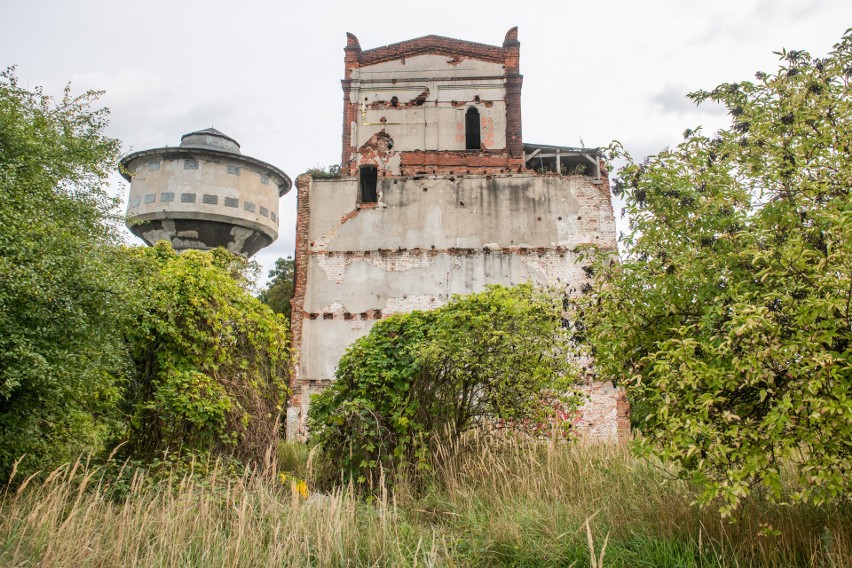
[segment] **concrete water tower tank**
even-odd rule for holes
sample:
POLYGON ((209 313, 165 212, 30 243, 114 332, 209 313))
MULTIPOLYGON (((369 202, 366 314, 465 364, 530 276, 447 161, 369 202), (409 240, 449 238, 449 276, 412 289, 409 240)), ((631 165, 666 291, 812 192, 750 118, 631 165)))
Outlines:
POLYGON ((204 250, 221 246, 248 258, 278 239, 279 199, 292 188, 292 181, 283 171, 267 163, 241 154, 239 145, 235 140, 213 128, 184 134, 179 146, 158 148, 131 153, 121 160, 121 175, 131 183, 126 224, 131 231, 151 246, 161 240, 170 241, 175 250, 196 249, 204 250))

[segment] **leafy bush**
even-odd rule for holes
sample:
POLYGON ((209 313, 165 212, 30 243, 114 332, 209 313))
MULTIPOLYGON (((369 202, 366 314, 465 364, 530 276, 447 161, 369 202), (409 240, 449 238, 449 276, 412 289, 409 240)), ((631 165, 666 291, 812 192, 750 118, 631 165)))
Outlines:
POLYGON ((74 97, 68 87, 61 102, 44 95, 39 87, 32 91, 20 88, 12 68, 0 73, 0 313, 0 478, 7 479, 14 462, 23 456, 18 473, 51 468, 83 451, 99 448, 116 424, 121 379, 127 367, 121 329, 135 309, 121 257, 117 252, 116 203, 106 192, 108 174, 115 168, 120 142, 104 137, 107 109, 91 109, 100 94, 92 91, 74 97))
POLYGON ((365 486, 377 486, 381 475, 391 476, 398 467, 426 467, 431 438, 454 437, 477 426, 495 427, 496 420, 544 422, 553 416, 553 406, 543 403, 543 398, 560 397, 567 403, 574 402, 568 393, 572 378, 565 334, 561 324, 561 300, 527 283, 513 288, 493 286, 481 293, 454 298, 450 303, 433 311, 398 314, 377 323, 368 334, 353 343, 339 362, 335 382, 311 401, 308 424, 312 439, 348 477, 365 486))
POLYGON ((283 316, 275 314, 247 291, 240 277, 247 261, 222 249, 209 252, 187 251, 179 255, 164 241, 154 247, 134 250, 140 270, 138 293, 147 299, 147 308, 127 336, 136 369, 127 392, 126 402, 131 419, 129 426, 129 448, 135 455, 148 456, 164 450, 212 451, 234 455, 246 461, 260 462, 278 439, 279 415, 286 400, 289 359, 287 323, 283 316))
POLYGON ((335 164, 325 167, 318 165, 312 168, 308 169, 305 173, 316 179, 333 179, 341 176, 341 168, 339 164, 335 164))
POLYGON ((722 499, 728 514, 756 485, 780 500, 781 469, 784 462, 797 464, 802 490, 790 498, 819 502, 852 496, 852 163, 852 98, 850 94, 852 30, 825 59, 816 59, 801 51, 781 52, 782 65, 775 74, 757 73, 757 81, 728 84, 690 95, 696 102, 715 101, 727 107, 733 124, 710 138, 699 131, 686 131, 684 143, 638 164, 630 161, 621 173, 631 233, 622 241, 627 253, 619 265, 600 255, 595 259, 596 286, 582 308, 582 318, 601 374, 620 381, 647 407, 643 449, 673 461, 705 488, 703 500, 722 499))

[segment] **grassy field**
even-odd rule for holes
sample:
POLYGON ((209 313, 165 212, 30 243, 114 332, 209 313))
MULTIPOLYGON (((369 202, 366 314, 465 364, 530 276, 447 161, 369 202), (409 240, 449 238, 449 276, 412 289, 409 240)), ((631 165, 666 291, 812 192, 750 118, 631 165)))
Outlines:
POLYGON ((462 450, 444 451, 444 464, 419 484, 401 482, 392 493, 380 488, 372 502, 355 498, 344 488, 322 493, 312 491, 306 449, 295 445, 283 446, 275 471, 234 477, 213 466, 203 475, 175 475, 154 481, 141 472, 117 477, 128 483, 116 483, 117 475, 80 463, 57 470, 42 480, 15 484, 0 495, 0 566, 86 567, 91 566, 210 566, 607 566, 641 567, 852 566, 852 507, 848 504, 829 507, 771 505, 756 497, 750 498, 733 522, 720 520, 715 511, 694 506, 695 491, 657 463, 636 459, 625 447, 539 444, 473 439, 462 450), (291 480, 308 477, 308 497, 291 480), (282 483, 280 469, 292 471, 282 483))

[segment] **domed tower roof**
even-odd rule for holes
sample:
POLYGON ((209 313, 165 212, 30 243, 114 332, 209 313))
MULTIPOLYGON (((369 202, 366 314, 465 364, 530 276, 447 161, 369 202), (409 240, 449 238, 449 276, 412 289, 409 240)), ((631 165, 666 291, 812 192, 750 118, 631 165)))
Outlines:
POLYGON ((212 127, 206 129, 192 132, 185 134, 181 137, 180 147, 192 147, 199 148, 203 147, 219 149, 240 154, 240 146, 237 141, 212 127))

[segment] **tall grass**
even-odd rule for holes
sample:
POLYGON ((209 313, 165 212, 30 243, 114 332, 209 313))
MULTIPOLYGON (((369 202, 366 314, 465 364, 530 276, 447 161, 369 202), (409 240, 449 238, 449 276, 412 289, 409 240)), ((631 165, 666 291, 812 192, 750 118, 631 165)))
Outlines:
MULTIPOLYGON (((426 481, 399 482, 393 492, 381 489, 373 501, 356 498, 346 486, 306 498, 274 472, 227 475, 215 467, 206 475, 175 475, 155 484, 140 470, 118 491, 114 475, 80 462, 57 470, 42 479, 10 486, 0 497, 0 566, 217 566, 656 566, 852 566, 852 511, 848 505, 828 507, 771 505, 757 498, 750 499, 733 524, 691 504, 696 494, 685 482, 673 480, 664 466, 636 459, 624 447, 546 444, 472 437, 455 447, 439 448, 436 465, 426 481)), ((307 451, 291 446, 283 452, 290 469, 310 478, 307 451)))

